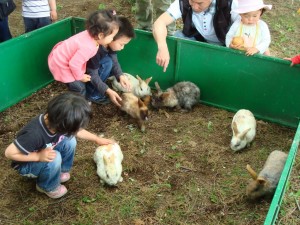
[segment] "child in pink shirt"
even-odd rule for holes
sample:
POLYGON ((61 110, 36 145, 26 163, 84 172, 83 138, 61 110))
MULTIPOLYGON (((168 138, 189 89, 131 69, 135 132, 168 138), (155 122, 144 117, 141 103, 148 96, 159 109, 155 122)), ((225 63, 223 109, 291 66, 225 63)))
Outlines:
POLYGON ((105 45, 109 44, 117 33, 119 28, 119 24, 114 11, 108 10, 98 10, 90 15, 86 23, 86 30, 79 33, 55 45, 48 57, 48 62, 49 68, 55 80, 66 83, 70 91, 77 92, 84 96, 85 96, 85 82, 92 80, 91 76, 85 73, 87 61, 96 54, 100 45, 105 45))

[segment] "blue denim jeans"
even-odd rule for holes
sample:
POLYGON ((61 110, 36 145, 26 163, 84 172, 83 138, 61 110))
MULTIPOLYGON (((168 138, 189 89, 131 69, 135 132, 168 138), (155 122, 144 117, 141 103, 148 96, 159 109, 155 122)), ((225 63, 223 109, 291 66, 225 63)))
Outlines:
MULTIPOLYGON (((104 82, 105 82, 110 75, 111 74, 112 66, 113 63, 111 57, 108 55, 104 56, 99 62, 100 66, 98 72, 99 75, 101 80, 104 82)), ((87 82, 86 85, 86 94, 88 98, 97 99, 105 97, 104 95, 103 97, 93 85, 91 82, 87 82)))
POLYGON ((56 151, 56 156, 54 160, 50 162, 30 162, 22 163, 18 169, 20 175, 30 178, 36 178, 36 182, 39 187, 44 190, 48 192, 55 190, 60 184, 60 174, 63 172, 69 172, 73 164, 76 146, 77 142, 75 137, 66 137, 54 148, 56 151))
POLYGON ((3 20, 0 20, 0 43, 10 39, 12 38, 12 35, 11 35, 8 23, 8 17, 4 17, 6 18, 3 18, 3 20))
POLYGON ((29 32, 45 26, 51 24, 51 18, 49 17, 33 18, 23 17, 23 19, 25 27, 25 33, 27 33, 29 32))
POLYGON ((66 86, 67 84, 69 90, 73 92, 75 92, 83 96, 84 98, 86 95, 86 83, 83 82, 79 80, 77 81, 75 81, 70 83, 66 83, 66 86))

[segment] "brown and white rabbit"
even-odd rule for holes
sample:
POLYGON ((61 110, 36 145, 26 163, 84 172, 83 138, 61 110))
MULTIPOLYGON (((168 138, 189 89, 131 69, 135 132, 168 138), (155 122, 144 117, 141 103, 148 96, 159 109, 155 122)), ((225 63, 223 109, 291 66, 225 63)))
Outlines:
MULTIPOLYGON (((133 75, 126 73, 122 74, 128 77, 127 78, 129 81, 131 85, 131 91, 134 95, 140 98, 144 97, 148 95, 152 95, 151 89, 149 85, 150 81, 151 81, 152 77, 147 78, 146 80, 142 80, 137 74, 135 78, 133 75)), ((122 86, 117 80, 114 75, 110 78, 112 81, 112 88, 116 91, 125 92, 129 92, 129 91, 122 87, 122 86)))
POLYGON ((282 172, 287 158, 287 154, 278 150, 274 150, 276 151, 271 152, 266 161, 262 170, 258 175, 248 164, 247 169, 253 179, 248 185, 246 189, 246 193, 247 197, 251 200, 257 200, 263 197, 272 197, 275 191, 279 181, 282 172))
POLYGON ((119 107, 133 118, 137 120, 136 121, 138 125, 142 132, 146 131, 145 130, 145 121, 149 120, 148 119, 148 108, 143 101, 132 93, 122 93, 121 98, 122 98, 121 107, 119 107))
POLYGON ((256 133, 256 121, 254 116, 251 111, 245 109, 241 109, 234 115, 231 126, 233 135, 231 141, 230 146, 233 151, 237 151, 249 146, 255 137, 256 133))
POLYGON ((198 103, 200 99, 200 90, 198 86, 191 82, 187 81, 182 81, 184 82, 179 82, 177 83, 173 86, 167 89, 163 92, 160 87, 157 81, 155 84, 157 91, 152 97, 152 106, 155 108, 160 108, 164 107, 180 109, 186 111, 190 111, 194 105, 198 103))
POLYGON ((115 185, 119 182, 123 182, 122 173, 122 168, 123 154, 120 147, 117 143, 112 144, 100 146, 95 150, 94 157, 93 156, 94 161, 97 165, 97 173, 100 178, 101 183, 105 183, 111 186, 115 185))

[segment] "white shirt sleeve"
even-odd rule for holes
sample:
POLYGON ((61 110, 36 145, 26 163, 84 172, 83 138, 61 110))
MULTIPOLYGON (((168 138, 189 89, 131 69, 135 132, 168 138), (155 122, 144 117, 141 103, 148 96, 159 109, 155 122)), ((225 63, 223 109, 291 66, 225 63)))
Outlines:
POLYGON ((234 22, 230 28, 227 34, 226 35, 226 39, 225 41, 226 47, 230 47, 229 46, 234 36, 236 36, 237 30, 239 29, 240 25, 240 20, 238 20, 234 22))
POLYGON ((268 49, 271 42, 271 38, 269 29, 267 24, 263 21, 259 21, 260 31, 261 29, 260 38, 260 39, 256 46, 256 47, 260 52, 262 54, 268 49))
POLYGON ((167 11, 170 15, 170 16, 174 18, 174 20, 176 20, 182 17, 182 14, 180 9, 179 0, 175 0, 173 3, 172 2, 170 6, 167 10, 167 11))

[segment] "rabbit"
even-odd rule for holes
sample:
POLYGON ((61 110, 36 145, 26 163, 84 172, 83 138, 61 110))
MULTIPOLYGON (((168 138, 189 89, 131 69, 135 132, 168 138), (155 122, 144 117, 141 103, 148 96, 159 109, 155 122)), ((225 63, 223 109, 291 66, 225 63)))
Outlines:
MULTIPOLYGON (((125 75, 126 75, 128 79, 131 84, 131 92, 136 96, 140 98, 141 98, 148 95, 152 95, 151 89, 149 86, 149 84, 152 79, 152 77, 147 78, 146 80, 142 80, 137 74, 136 77, 136 78, 133 76, 127 73, 122 74, 125 75)), ((112 81, 112 88, 116 91, 125 92, 129 92, 128 90, 124 89, 120 83, 117 80, 115 76, 113 76, 110 78, 112 81)))
POLYGON ((115 144, 111 144, 100 146, 95 150, 94 157, 93 156, 94 161, 97 165, 97 173, 100 178, 101 183, 103 184, 105 183, 111 186, 115 186, 118 182, 122 182, 123 181, 122 174, 122 168, 123 154, 120 147, 117 143, 113 143, 115 144))
POLYGON ((167 90, 163 92, 160 87, 157 81, 155 84, 157 91, 152 97, 152 99, 151 103, 154 108, 163 108, 161 107, 175 108, 184 111, 190 111, 195 104, 199 102, 200 98, 200 90, 198 86, 191 82, 187 81, 177 82, 173 87, 168 88, 167 90))
POLYGON ((231 126, 233 135, 231 140, 230 147, 233 151, 238 151, 250 145, 250 144, 253 140, 255 138, 256 132, 256 121, 254 116, 251 111, 245 109, 241 109, 234 115, 231 126))
POLYGON ((271 152, 267 159, 261 172, 257 176, 256 172, 252 169, 250 165, 246 167, 253 179, 248 185, 246 189, 246 194, 249 200, 257 200, 263 197, 272 197, 276 189, 278 183, 285 164, 287 158, 287 154, 278 150, 274 150, 276 151, 271 152))
MULTIPOLYGON (((128 114, 133 118, 136 119, 138 125, 142 132, 146 131, 145 130, 145 126, 144 122, 148 120, 148 108, 143 101, 132 93, 122 93, 121 97, 122 99, 121 106, 121 110, 125 111, 128 114)), ((149 101, 148 97, 147 100, 148 101, 149 101)))

